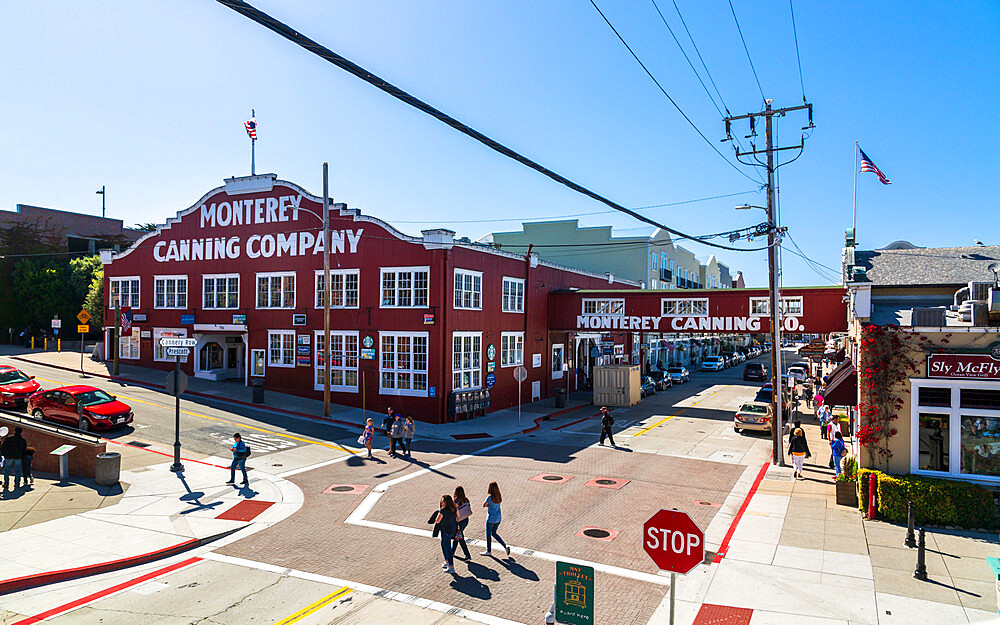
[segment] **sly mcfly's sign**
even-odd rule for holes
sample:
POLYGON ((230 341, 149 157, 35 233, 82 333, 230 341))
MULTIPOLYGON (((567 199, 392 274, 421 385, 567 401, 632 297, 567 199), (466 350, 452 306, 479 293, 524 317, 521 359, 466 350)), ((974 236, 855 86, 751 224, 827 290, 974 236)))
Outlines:
POLYGON ((1000 360, 994 359, 988 354, 930 354, 927 358, 927 377, 932 378, 948 378, 1000 380, 1000 360))
MULTIPOLYGON (((197 260, 238 259, 244 254, 250 259, 313 255, 323 253, 324 242, 321 234, 302 229, 305 224, 296 226, 300 219, 302 194, 275 197, 262 197, 201 204, 197 209, 199 229, 232 228, 247 225, 274 223, 289 231, 270 234, 253 234, 244 240, 239 236, 215 236, 159 241, 153 246, 153 257, 158 262, 197 260)), ((329 243, 331 254, 356 253, 363 229, 331 230, 329 243)))

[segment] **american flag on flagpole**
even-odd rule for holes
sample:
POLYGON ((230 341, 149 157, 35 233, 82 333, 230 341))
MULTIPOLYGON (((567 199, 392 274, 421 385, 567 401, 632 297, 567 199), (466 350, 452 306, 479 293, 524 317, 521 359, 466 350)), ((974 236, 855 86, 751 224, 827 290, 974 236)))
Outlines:
POLYGON ((130 307, 127 306, 120 309, 120 314, 121 336, 131 336, 132 332, 132 313, 130 307))
POLYGON ((859 147, 860 157, 860 172, 870 172, 874 173, 882 184, 887 185, 892 183, 859 147))
POLYGON ((254 142, 257 138, 257 125, 255 116, 245 122, 245 127, 248 135, 254 142))

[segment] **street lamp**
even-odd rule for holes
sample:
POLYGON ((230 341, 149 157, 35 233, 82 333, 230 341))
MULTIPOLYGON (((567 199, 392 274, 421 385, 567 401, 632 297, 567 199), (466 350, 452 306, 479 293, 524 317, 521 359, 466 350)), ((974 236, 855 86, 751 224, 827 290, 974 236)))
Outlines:
MULTIPOLYGON (((300 207, 297 209, 308 213, 319 219, 323 225, 323 253, 324 275, 324 291, 323 295, 324 307, 324 417, 330 417, 330 302, 331 294, 330 281, 329 248, 330 241, 329 232, 329 213, 328 180, 328 162, 323 162, 323 211, 321 215, 309 209, 300 207)), ((319 353, 317 348, 317 358, 319 353)))
POLYGON ((98 194, 102 196, 102 218, 106 217, 105 216, 105 185, 102 185, 101 189, 94 193, 98 194))
POLYGON ((777 260, 776 247, 778 240, 778 233, 772 208, 771 195, 767 207, 746 204, 734 207, 738 210, 760 209, 766 211, 768 222, 769 307, 771 332, 772 396, 771 404, 774 415, 774 421, 772 429, 772 459, 774 463, 784 466, 782 443, 782 423, 783 419, 782 406, 783 379, 781 373, 780 330, 781 321, 780 296, 780 286, 777 276, 777 260))

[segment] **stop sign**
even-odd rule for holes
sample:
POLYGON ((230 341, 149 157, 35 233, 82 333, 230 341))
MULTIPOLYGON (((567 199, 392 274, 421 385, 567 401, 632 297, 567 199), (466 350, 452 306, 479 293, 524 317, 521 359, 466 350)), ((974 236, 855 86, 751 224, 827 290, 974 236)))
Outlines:
POLYGON ((643 548, 660 569, 681 574, 685 574, 704 561, 704 535, 702 531, 686 513, 674 510, 661 510, 656 513, 644 524, 643 537, 643 548))

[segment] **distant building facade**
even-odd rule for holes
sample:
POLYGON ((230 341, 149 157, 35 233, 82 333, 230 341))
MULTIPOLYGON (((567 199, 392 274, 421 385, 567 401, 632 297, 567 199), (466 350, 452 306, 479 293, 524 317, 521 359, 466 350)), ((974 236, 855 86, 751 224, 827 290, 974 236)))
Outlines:
POLYGON ((123 220, 22 204, 18 204, 15 211, 0 211, 0 231, 10 230, 20 227, 32 228, 45 243, 69 252, 86 252, 95 253, 100 249, 124 249, 143 236, 146 232, 125 227, 123 220))

